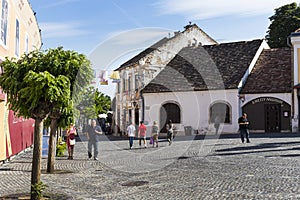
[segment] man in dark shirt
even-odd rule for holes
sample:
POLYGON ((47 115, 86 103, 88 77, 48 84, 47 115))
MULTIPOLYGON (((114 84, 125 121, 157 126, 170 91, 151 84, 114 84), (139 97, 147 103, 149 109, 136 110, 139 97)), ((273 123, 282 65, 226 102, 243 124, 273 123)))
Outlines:
POLYGON ((92 147, 94 147, 94 160, 98 160, 98 141, 98 135, 102 134, 102 131, 100 127, 96 124, 96 120, 92 120, 91 125, 86 129, 86 133, 88 141, 88 157, 89 159, 92 158, 92 147))
POLYGON ((245 113, 243 113, 242 117, 241 117, 238 119, 239 127, 241 138, 242 143, 244 143, 244 139, 246 136, 246 142, 249 143, 250 143, 249 136, 249 122, 247 118, 247 114, 245 113))

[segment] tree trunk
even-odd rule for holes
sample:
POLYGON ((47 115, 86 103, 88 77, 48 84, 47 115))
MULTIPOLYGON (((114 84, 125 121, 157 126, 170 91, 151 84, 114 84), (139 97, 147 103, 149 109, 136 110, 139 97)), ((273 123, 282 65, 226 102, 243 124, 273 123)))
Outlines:
POLYGON ((51 129, 49 143, 48 155, 47 166, 47 173, 54 173, 54 168, 55 156, 56 144, 55 146, 56 140, 57 123, 57 119, 51 119, 51 126, 50 124, 51 129))
POLYGON ((38 194, 34 192, 33 193, 34 189, 32 186, 37 184, 40 183, 41 169, 42 148, 42 137, 43 123, 44 119, 35 119, 34 141, 33 155, 32 164, 31 183, 31 198, 32 200, 36 200, 39 199, 38 194))

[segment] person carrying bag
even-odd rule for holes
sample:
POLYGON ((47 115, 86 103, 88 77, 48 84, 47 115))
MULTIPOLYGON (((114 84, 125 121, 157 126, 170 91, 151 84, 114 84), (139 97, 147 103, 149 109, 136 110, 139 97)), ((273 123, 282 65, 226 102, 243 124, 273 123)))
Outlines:
POLYGON ((73 160, 74 146, 75 146, 76 140, 75 138, 77 134, 77 132, 75 128, 73 123, 71 123, 67 129, 66 132, 67 140, 68 154, 68 158, 69 160, 73 160))

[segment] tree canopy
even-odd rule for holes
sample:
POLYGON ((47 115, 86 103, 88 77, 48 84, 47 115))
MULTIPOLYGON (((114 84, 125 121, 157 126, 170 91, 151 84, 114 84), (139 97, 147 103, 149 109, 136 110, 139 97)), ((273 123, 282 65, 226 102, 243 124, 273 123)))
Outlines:
POLYGON ((108 96, 99 91, 99 90, 92 87, 88 88, 87 88, 82 96, 83 97, 82 100, 77 107, 79 107, 81 111, 81 112, 85 117, 90 119, 93 118, 97 118, 99 114, 106 114, 111 108, 111 98, 108 96))
MULTIPOLYGON (((74 107, 74 102, 78 101, 84 89, 90 82, 93 75, 89 60, 82 54, 72 51, 65 51, 60 47, 56 49, 50 49, 45 51, 37 50, 24 55, 18 60, 14 58, 10 59, 7 58, 0 64, 4 71, 0 77, 0 85, 7 96, 7 100, 11 109, 21 116, 35 119, 34 145, 32 167, 31 187, 32 199, 37 199, 38 195, 35 191, 36 187, 40 182, 41 155, 42 141, 42 135, 43 123, 47 116, 51 117, 51 136, 55 137, 58 119, 62 116, 72 118, 74 107)), ((54 146, 51 141, 48 149, 54 146)))
MULTIPOLYGON (((30 117, 34 119, 40 118, 41 119, 45 118, 49 113, 52 107, 54 102, 59 101, 67 101, 70 91, 70 81, 66 76, 60 75, 56 77, 51 74, 46 70, 40 71, 30 67, 29 62, 31 58, 34 61, 36 59, 27 55, 17 61, 14 59, 7 59, 0 64, 4 68, 4 73, 0 77, 0 85, 3 90, 7 95, 7 100, 10 105, 10 108, 14 111, 20 116, 28 118, 30 117)), ((38 51, 37 53, 39 57, 40 56, 38 51)))
POLYGON ((269 18, 271 23, 270 24, 268 28, 267 34, 265 37, 270 47, 275 48, 282 47, 286 47, 288 46, 287 41, 289 35, 293 32, 300 28, 300 7, 296 4, 298 3, 291 3, 275 9, 275 14, 269 18))

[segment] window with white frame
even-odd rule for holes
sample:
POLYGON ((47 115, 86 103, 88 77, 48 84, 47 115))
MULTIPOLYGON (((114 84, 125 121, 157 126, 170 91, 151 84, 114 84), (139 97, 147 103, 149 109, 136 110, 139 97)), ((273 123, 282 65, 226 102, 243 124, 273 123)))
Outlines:
POLYGON ((20 29, 19 21, 20 20, 16 19, 16 28, 15 43, 15 55, 18 56, 19 56, 19 52, 20 44, 19 46, 20 40, 19 35, 20 37, 20 32, 19 28, 20 29))
POLYGON ((25 35, 25 52, 28 53, 29 51, 29 40, 27 32, 25 35))
POLYGON ((6 46, 7 44, 7 40, 8 24, 8 1, 6 0, 2 0, 1 18, 1 40, 2 44, 6 46))

